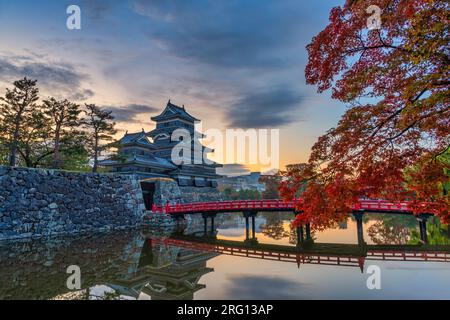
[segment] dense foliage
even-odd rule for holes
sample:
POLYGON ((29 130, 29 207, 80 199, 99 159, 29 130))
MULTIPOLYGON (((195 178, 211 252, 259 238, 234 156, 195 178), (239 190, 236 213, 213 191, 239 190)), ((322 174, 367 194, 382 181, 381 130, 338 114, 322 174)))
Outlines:
POLYGON ((262 193, 262 198, 265 199, 279 199, 280 197, 278 188, 279 184, 281 181, 282 177, 279 172, 269 175, 261 175, 259 179, 259 183, 263 183, 265 185, 265 189, 262 193))
POLYGON ((4 97, 0 97, 0 164, 15 166, 38 167, 74 170, 88 170, 92 167, 89 164, 92 158, 94 165, 92 169, 96 171, 99 154, 111 146, 112 136, 115 132, 113 118, 110 113, 90 104, 85 104, 84 111, 78 104, 65 100, 60 100, 50 97, 39 103, 39 90, 37 86, 37 81, 25 78, 14 82, 12 89, 7 88, 4 97))
POLYGON ((319 92, 331 89, 333 98, 348 104, 348 108, 336 126, 320 137, 313 147, 308 164, 304 170, 289 173, 280 188, 284 198, 293 198, 301 187, 303 192, 305 214, 301 218, 312 222, 318 229, 344 219, 357 199, 363 197, 397 200, 412 200, 415 212, 432 212, 438 214, 443 222, 450 222, 448 188, 450 162, 448 157, 450 143, 449 72, 449 30, 450 5, 448 1, 438 0, 357 0, 331 10, 328 26, 316 36, 307 47, 309 59, 305 72, 307 83, 317 86, 319 92), (370 15, 365 10, 371 5, 377 5, 381 10, 381 29, 369 30, 366 23, 370 15), (419 207, 425 202, 427 207, 419 207))

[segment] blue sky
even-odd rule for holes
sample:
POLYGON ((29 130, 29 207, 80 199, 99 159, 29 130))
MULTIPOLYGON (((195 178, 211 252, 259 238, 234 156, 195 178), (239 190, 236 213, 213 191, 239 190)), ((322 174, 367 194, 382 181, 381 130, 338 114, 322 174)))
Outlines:
POLYGON ((305 85, 304 70, 307 60, 305 46, 326 26, 330 9, 344 1, 252 0, 154 0, 102 1, 98 0, 72 1, 12 1, 0 0, 0 94, 14 80, 24 76, 38 79, 42 96, 68 97, 81 103, 88 102, 112 108, 115 112, 120 130, 152 129, 150 116, 158 113, 169 99, 178 104, 184 104, 190 113, 203 120, 203 128, 279 128, 281 132, 281 165, 307 161, 310 148, 318 136, 336 124, 346 106, 330 99, 329 93, 317 94, 315 87, 305 85), (81 7, 81 30, 67 30, 66 25, 66 9, 71 3, 81 7))

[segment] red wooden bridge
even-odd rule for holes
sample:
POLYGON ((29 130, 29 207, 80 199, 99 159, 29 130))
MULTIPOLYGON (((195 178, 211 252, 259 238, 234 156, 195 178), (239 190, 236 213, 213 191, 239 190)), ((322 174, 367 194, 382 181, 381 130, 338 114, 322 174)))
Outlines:
MULTIPOLYGON (((284 211, 301 212, 302 200, 298 199, 293 201, 273 200, 242 200, 228 201, 206 202, 201 202, 181 204, 167 204, 164 206, 157 206, 153 205, 152 212, 156 213, 179 214, 208 213, 231 212, 254 211, 284 211)), ((386 213, 409 214, 414 214, 409 202, 391 202, 383 200, 361 200, 353 206, 353 210, 358 211, 363 211, 369 213, 386 213)))

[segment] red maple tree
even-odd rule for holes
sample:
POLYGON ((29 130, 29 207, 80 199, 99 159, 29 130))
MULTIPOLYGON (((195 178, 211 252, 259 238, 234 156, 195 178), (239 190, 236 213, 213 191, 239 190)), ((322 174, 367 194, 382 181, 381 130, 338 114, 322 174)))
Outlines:
POLYGON ((280 192, 285 199, 296 197, 301 187, 304 213, 298 218, 310 222, 317 228, 323 228, 344 219, 357 199, 362 197, 387 199, 393 201, 412 200, 415 212, 433 212, 440 216, 443 222, 450 222, 449 207, 449 197, 443 186, 449 181, 450 109, 449 79, 450 67, 449 28, 450 6, 447 1, 431 0, 353 0, 331 10, 328 26, 316 36, 307 47, 309 59, 305 72, 307 84, 317 85, 318 93, 331 89, 333 98, 348 104, 348 108, 336 126, 320 137, 313 147, 308 164, 301 172, 288 172, 280 187, 280 192), (381 24, 379 29, 369 30, 367 7, 374 4, 381 9, 381 24))

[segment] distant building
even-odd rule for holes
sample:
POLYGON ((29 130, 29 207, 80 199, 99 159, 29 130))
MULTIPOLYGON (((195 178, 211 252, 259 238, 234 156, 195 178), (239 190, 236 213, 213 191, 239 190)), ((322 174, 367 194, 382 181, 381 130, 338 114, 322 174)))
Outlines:
POLYGON ((112 172, 116 172, 126 174, 136 174, 144 178, 171 178, 177 181, 180 186, 211 187, 217 187, 217 181, 221 176, 216 173, 216 168, 223 166, 217 163, 207 164, 201 156, 201 164, 194 164, 194 151, 199 150, 206 153, 214 151, 206 147, 202 146, 197 137, 204 138, 202 134, 193 135, 195 131, 194 127, 196 122, 200 121, 189 114, 184 108, 171 103, 170 99, 165 108, 161 114, 151 118, 156 124, 156 128, 149 132, 142 131, 135 133, 126 133, 119 141, 120 144, 117 157, 101 161, 99 165, 109 168, 112 172), (172 134, 175 130, 180 128, 185 129, 190 133, 192 139, 191 146, 191 157, 190 161, 185 161, 181 164, 177 165, 171 160, 172 150, 180 141, 171 141, 172 134))
POLYGON ((261 192, 265 190, 265 184, 259 182, 259 179, 262 173, 258 172, 252 172, 248 175, 244 175, 231 177, 224 177, 219 180, 218 179, 218 183, 221 188, 230 188, 237 191, 244 190, 256 190, 261 192))

